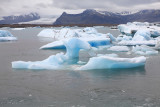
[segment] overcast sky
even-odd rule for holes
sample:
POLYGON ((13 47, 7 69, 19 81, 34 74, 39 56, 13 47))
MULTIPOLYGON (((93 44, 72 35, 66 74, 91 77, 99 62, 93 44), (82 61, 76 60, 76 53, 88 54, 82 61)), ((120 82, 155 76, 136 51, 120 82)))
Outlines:
POLYGON ((93 9, 111 11, 116 11, 116 12, 128 10, 126 11, 132 11, 144 9, 160 9, 160 0, 0 0, 0 16, 15 15, 28 13, 32 12, 36 12, 38 13, 42 16, 53 15, 59 15, 63 12, 74 13, 79 13, 83 11, 85 9, 93 9))

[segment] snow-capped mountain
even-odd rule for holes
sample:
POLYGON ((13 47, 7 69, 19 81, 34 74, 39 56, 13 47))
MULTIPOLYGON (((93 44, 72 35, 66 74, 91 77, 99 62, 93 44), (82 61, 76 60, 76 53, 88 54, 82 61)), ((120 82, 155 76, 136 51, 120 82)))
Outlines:
POLYGON ((92 9, 88 9, 79 14, 68 14, 65 12, 52 24, 57 25, 62 25, 79 24, 120 24, 130 22, 136 21, 145 22, 145 21, 150 22, 160 22, 160 10, 153 10, 155 9, 149 10, 145 10, 130 12, 126 11, 118 13, 111 12, 105 11, 97 11, 92 9))
POLYGON ((21 15, 17 15, 5 16, 1 18, 0 23, 1 24, 13 24, 22 22, 26 22, 35 20, 40 19, 40 15, 37 13, 28 13, 30 14, 21 15))

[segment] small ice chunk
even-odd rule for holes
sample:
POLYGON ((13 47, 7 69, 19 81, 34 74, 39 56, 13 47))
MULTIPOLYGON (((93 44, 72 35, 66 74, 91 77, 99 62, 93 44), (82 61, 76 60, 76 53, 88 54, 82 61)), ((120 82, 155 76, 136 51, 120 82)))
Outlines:
POLYGON ((127 46, 113 46, 108 49, 106 50, 113 51, 122 52, 126 52, 130 50, 127 46))
POLYGON ((0 30, 0 41, 8 41, 17 40, 17 38, 12 35, 9 31, 4 30, 0 30))
POLYGON ((143 55, 153 55, 158 54, 158 51, 157 51, 152 48, 148 46, 143 45, 141 46, 136 45, 138 46, 133 46, 132 51, 133 52, 136 54, 143 55))

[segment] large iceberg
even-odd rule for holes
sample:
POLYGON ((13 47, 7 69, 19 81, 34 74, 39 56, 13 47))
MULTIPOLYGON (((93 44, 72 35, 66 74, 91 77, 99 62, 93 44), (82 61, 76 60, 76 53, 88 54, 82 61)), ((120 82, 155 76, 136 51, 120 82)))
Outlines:
POLYGON ((84 70, 99 69, 109 69, 124 68, 132 68, 142 66, 144 66, 146 61, 146 57, 142 56, 141 57, 129 58, 121 58, 109 56, 101 56, 97 57, 94 57, 90 58, 90 59, 87 64, 76 69, 79 70, 84 70))
POLYGON ((0 41, 8 41, 17 40, 17 38, 12 35, 9 31, 4 30, 0 30, 0 41))
POLYGON ((12 62, 12 68, 21 69, 65 69, 65 65, 66 67, 69 63, 70 64, 78 62, 79 53, 80 49, 90 50, 91 49, 90 45, 86 42, 76 38, 73 38, 69 40, 64 43, 67 49, 67 50, 66 54, 62 53, 59 53, 55 55, 52 55, 46 59, 42 61, 31 62, 31 61, 26 62, 22 61, 16 61, 12 62))

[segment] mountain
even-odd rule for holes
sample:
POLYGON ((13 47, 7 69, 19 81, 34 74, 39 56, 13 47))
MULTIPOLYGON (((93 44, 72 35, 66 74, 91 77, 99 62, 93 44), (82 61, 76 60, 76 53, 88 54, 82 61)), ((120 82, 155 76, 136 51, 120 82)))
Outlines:
POLYGON ((22 22, 26 22, 40 19, 40 17, 38 13, 31 13, 29 14, 16 16, 12 15, 13 16, 5 16, 0 20, 0 24, 13 24, 22 22))
POLYGON ((152 22, 160 22, 160 10, 143 10, 136 12, 127 12, 127 11, 119 13, 115 13, 106 11, 97 11, 92 9, 88 9, 79 14, 68 14, 65 12, 52 24, 57 25, 63 25, 80 24, 112 24, 120 24, 129 22, 138 21, 145 22, 143 21, 152 22))

